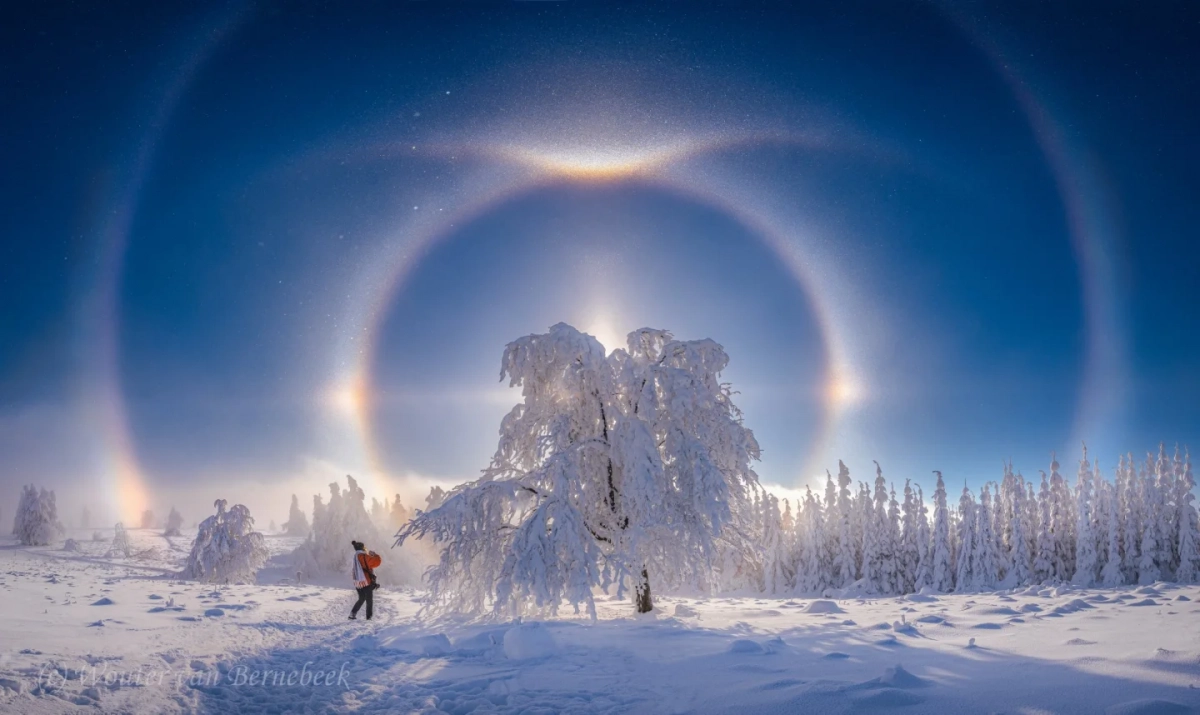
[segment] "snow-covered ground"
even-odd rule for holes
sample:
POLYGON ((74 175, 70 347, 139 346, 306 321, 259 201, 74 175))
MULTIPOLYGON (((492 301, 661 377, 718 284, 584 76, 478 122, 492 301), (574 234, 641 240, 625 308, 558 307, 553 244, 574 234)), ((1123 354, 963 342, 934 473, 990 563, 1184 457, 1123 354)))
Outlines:
MULTIPOLYGON (((1005 593, 830 601, 735 598, 702 600, 659 598, 657 613, 635 618, 628 603, 601 600, 599 622, 566 619, 526 624, 421 623, 415 617, 418 593, 380 589, 374 622, 346 620, 353 592, 346 586, 295 584, 278 560, 260 573, 261 586, 211 587, 174 578, 190 544, 187 539, 166 540, 155 532, 130 530, 135 557, 106 559, 109 541, 92 542, 90 532, 69 534, 81 543, 79 553, 0 540, 0 711, 14 713, 125 712, 672 713, 821 713, 897 711, 909 713, 1168 713, 1200 711, 1200 587, 1163 584, 1115 589, 1034 588, 1005 593)), ((295 548, 295 539, 267 537, 276 556, 295 548)))

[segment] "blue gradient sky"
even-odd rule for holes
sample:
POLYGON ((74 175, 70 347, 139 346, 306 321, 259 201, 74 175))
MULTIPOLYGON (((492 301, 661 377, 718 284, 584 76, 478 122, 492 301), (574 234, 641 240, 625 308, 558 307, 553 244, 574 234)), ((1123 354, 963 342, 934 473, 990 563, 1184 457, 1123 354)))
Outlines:
POLYGON ((762 479, 796 489, 844 458, 862 479, 877 458, 891 478, 928 484, 932 468, 974 484, 997 477, 1006 457, 1028 476, 1085 437, 1108 468, 1122 451, 1196 442, 1200 429, 1200 255, 1194 235, 1200 222, 1200 25, 1190 5, 1030 7, 872 3, 817 7, 521 3, 457 7, 373 4, 288 11, 272 5, 219 5, 187 12, 154 5, 21 8, 4 28, 6 165, 0 183, 0 488, 14 500, 18 483, 41 482, 119 512, 114 463, 132 463, 155 509, 225 496, 281 520, 287 492, 314 493, 338 473, 376 473, 369 486, 416 495, 430 482, 471 479, 492 455, 499 421, 517 397, 496 380, 504 342, 563 320, 610 339, 643 325, 721 341, 733 359, 726 375, 763 447, 762 479), (830 407, 830 372, 842 366, 854 393, 830 407), (365 368, 370 390, 345 405, 338 388, 365 368), (841 345, 840 365, 830 365, 829 340, 841 345))

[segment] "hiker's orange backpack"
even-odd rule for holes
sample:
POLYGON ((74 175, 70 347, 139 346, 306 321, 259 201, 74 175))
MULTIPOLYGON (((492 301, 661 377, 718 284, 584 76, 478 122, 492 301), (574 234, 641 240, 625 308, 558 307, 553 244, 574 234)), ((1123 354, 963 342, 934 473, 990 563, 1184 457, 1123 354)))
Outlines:
POLYGON ((382 557, 373 551, 368 553, 366 560, 367 566, 372 569, 378 568, 382 562, 382 557))

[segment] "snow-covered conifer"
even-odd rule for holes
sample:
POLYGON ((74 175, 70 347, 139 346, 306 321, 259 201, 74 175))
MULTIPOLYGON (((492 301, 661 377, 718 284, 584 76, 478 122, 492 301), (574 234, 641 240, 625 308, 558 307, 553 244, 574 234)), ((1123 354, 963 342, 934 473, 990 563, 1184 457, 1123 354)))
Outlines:
POLYGON ((1085 587, 1094 585, 1098 568, 1098 555, 1096 551, 1096 539, 1093 533, 1092 515, 1094 508, 1094 494, 1091 465, 1088 458, 1086 445, 1083 445, 1083 453, 1078 472, 1076 492, 1077 507, 1076 550, 1076 569, 1072 578, 1073 584, 1085 587))
POLYGON ((182 573, 182 577, 210 583, 253 583, 257 572, 266 562, 269 556, 263 535, 253 530, 254 521, 245 505, 238 504, 226 510, 227 501, 219 498, 214 504, 217 510, 216 514, 205 519, 199 526, 198 532, 182 573))
MULTIPOLYGON (((365 493, 352 476, 346 475, 347 486, 343 490, 336 482, 329 484, 329 500, 326 505, 314 499, 314 517, 308 537, 292 554, 293 561, 300 570, 310 577, 316 575, 349 574, 352 565, 350 541, 362 541, 369 549, 382 551, 382 547, 388 540, 386 532, 380 529, 367 512, 365 493)), ((399 551, 395 558, 387 558, 376 573, 381 583, 398 582, 403 570, 399 551)))
POLYGON ((954 589, 954 567, 951 559, 950 530, 947 494, 941 471, 935 471, 937 482, 934 498, 934 521, 931 550, 932 554, 932 585, 935 590, 945 593, 954 589))
POLYGON ((777 595, 788 591, 791 577, 787 544, 784 534, 778 500, 774 495, 764 493, 761 503, 763 529, 762 533, 763 561, 763 591, 768 594, 777 595))
POLYGON ((931 547, 931 533, 927 509, 924 501, 922 488, 918 486, 917 491, 917 534, 916 538, 917 546, 917 564, 913 587, 917 591, 933 585, 933 553, 931 547))
POLYGON ((155 516, 152 510, 146 508, 141 515, 140 528, 145 529, 150 529, 155 527, 155 516))
POLYGON ((1033 580, 1033 567, 1031 555, 1029 526, 1027 520, 1029 511, 1026 505, 1026 490, 1023 478, 1018 475, 1014 477, 1014 482, 1010 491, 1009 562, 1009 570, 1005 577, 1005 582, 1014 587, 1030 584, 1033 580))
POLYGON ((958 515, 959 513, 958 540, 959 546, 955 571, 955 582, 957 592, 963 592, 970 588, 975 581, 976 533, 976 505, 973 495, 964 483, 964 488, 960 497, 958 515))
POLYGON ((1200 532, 1198 534, 1197 513, 1193 505, 1195 484, 1190 457, 1187 453, 1181 470, 1178 503, 1179 514, 1178 519, 1179 528, 1178 547, 1180 561, 1176 576, 1177 581, 1184 583, 1195 583, 1200 577, 1200 532))
POLYGON ((392 528, 398 530, 404 526, 411 518, 410 512, 402 503, 399 494, 396 494, 391 506, 390 515, 392 528))
POLYGON ((992 515, 993 509, 990 486, 985 484, 981 490, 980 501, 976 511, 976 523, 972 581, 973 587, 977 590, 989 590, 994 589, 998 579, 996 545, 994 536, 992 515))
POLYGON ((902 509, 902 518, 900 542, 897 558, 899 575, 898 592, 907 593, 914 591, 920 564, 918 525, 918 519, 921 518, 910 480, 906 478, 904 488, 904 499, 902 509))
POLYGON ((851 477, 845 464, 839 459, 838 492, 838 548, 834 564, 838 587, 848 587, 858 578, 857 571, 854 527, 853 504, 851 490, 851 477))
POLYGON ((1037 499, 1039 510, 1038 530, 1036 540, 1036 551, 1033 569, 1035 582, 1043 582, 1052 579, 1055 575, 1055 555, 1057 551, 1052 528, 1052 507, 1048 477, 1045 472, 1041 470, 1041 481, 1037 499))
POLYGON ((164 534, 166 536, 181 536, 181 528, 183 524, 183 518, 173 505, 167 519, 166 528, 164 534))
MULTIPOLYGON (((308 521, 304 513, 300 508, 297 495, 293 494, 292 496, 288 519, 283 526, 284 532, 289 536, 307 536, 310 529, 308 521)), ((319 501, 319 496, 315 498, 319 501)))
POLYGON ((58 519, 55 492, 44 488, 38 489, 32 485, 23 486, 14 521, 13 533, 22 545, 47 545, 62 535, 64 529, 58 519))
POLYGON ((1050 482, 1050 531, 1052 532, 1055 551, 1051 577, 1068 582, 1074 574, 1075 553, 1075 525, 1073 500, 1069 486, 1059 472, 1059 464, 1056 460, 1056 456, 1052 454, 1050 482))

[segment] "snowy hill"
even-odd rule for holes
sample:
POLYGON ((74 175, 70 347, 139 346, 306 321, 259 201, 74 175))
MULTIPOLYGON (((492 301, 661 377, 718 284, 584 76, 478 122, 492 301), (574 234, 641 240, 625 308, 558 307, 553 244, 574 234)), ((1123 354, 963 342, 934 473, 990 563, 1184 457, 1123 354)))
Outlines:
MULTIPOLYGON (((295 585, 282 566, 260 572, 260 585, 215 587, 174 577, 190 544, 147 530, 129 530, 134 557, 106 559, 110 539, 92 542, 92 533, 71 533, 81 551, 20 546, 7 537, 0 544, 0 713, 124 712, 713 713, 857 712, 1168 713, 1200 711, 1200 587, 1165 584, 1116 588, 1036 587, 1006 592, 958 595, 919 594, 870 600, 730 598, 700 600, 660 597, 655 613, 632 617, 628 603, 598 599, 599 619, 514 623, 418 622, 418 592, 381 589, 374 622, 345 620, 352 598, 349 586, 295 585)), ((277 556, 295 548, 296 538, 268 537, 268 546, 277 556)))

